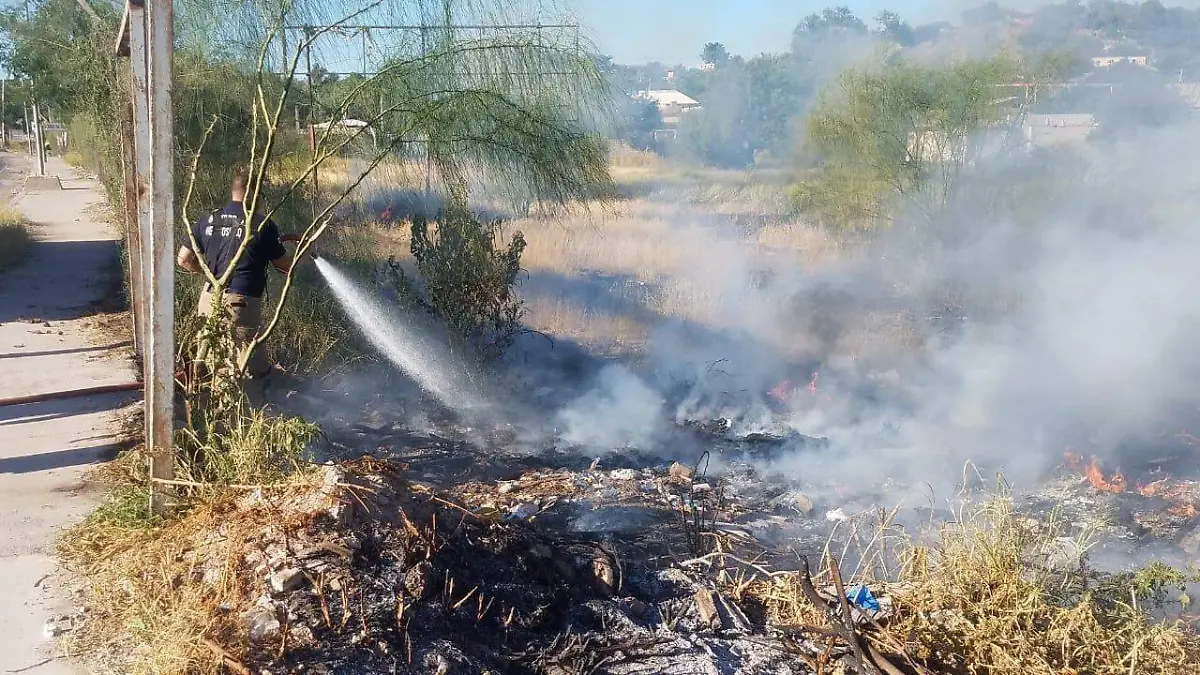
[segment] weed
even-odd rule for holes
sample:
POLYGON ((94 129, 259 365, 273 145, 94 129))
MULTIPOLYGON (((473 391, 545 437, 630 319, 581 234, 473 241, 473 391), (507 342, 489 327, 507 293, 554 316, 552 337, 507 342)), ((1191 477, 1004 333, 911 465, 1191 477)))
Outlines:
MULTIPOLYGON (((864 575, 856 580, 891 598, 891 616, 867 636, 884 650, 904 652, 933 672, 969 673, 975 675, 1060 675, 1064 673, 1184 675, 1200 657, 1200 638, 1182 624, 1154 621, 1145 608, 1129 601, 1132 593, 1153 596, 1183 578, 1159 565, 1128 575, 1106 575, 1087 568, 1084 554, 1076 564, 1049 566, 1042 563, 1049 551, 1060 550, 1064 541, 1055 523, 1035 524, 1015 514, 1008 498, 996 498, 933 532, 926 539, 875 537, 874 543, 888 542, 886 551, 876 551, 872 558, 879 559, 886 553, 901 564, 891 575, 864 575)), ((766 607, 769 620, 779 625, 820 624, 822 612, 805 601, 797 575, 784 574, 752 584, 746 592, 766 607)), ((1086 551, 1085 542, 1072 542, 1072 549, 1086 551)))
POLYGON ((143 485, 126 485, 114 490, 108 494, 99 507, 91 513, 84 523, 83 528, 102 524, 126 528, 141 528, 161 524, 161 519, 150 510, 150 496, 148 488, 143 485))
POLYGON ((25 260, 28 254, 28 250, 33 241, 24 218, 19 212, 8 206, 0 206, 0 272, 4 272, 17 266, 25 260))

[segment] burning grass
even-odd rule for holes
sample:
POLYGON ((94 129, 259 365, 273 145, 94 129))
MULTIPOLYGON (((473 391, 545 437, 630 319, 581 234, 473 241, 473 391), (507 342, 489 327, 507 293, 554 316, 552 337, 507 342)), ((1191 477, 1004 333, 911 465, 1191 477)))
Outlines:
MULTIPOLYGON (((893 655, 893 662, 906 663, 911 672, 983 675, 1146 674, 1181 675, 1192 672, 1200 657, 1200 638, 1181 623, 1154 621, 1148 613, 1164 583, 1179 583, 1180 575, 1159 575, 1148 581, 1151 571, 1128 575, 1109 575, 1087 570, 1083 543, 1062 538, 1054 524, 1036 523, 1015 514, 1008 499, 998 499, 940 528, 929 541, 904 538, 886 552, 900 564, 896 573, 885 579, 857 578, 889 601, 880 615, 863 629, 863 635, 876 649, 893 655)), ((827 621, 826 611, 805 600, 801 573, 778 574, 740 589, 741 595, 763 604, 770 623, 780 627, 820 626, 827 621)))

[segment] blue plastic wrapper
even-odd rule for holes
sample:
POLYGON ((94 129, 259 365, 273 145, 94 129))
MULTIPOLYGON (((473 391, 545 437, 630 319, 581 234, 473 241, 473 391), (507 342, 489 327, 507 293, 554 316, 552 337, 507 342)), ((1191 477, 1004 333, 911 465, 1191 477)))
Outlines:
POLYGON ((856 585, 847 591, 847 600, 855 606, 861 609, 876 612, 881 611, 881 606, 868 587, 864 585, 856 585))

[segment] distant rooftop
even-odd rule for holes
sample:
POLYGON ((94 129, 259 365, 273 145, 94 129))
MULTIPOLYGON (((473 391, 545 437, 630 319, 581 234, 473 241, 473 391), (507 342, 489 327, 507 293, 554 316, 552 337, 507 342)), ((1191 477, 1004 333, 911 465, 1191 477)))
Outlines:
POLYGON ((668 106, 691 107, 701 105, 698 101, 677 90, 669 89, 671 90, 649 90, 638 92, 637 97, 640 98, 650 100, 660 106, 668 106))

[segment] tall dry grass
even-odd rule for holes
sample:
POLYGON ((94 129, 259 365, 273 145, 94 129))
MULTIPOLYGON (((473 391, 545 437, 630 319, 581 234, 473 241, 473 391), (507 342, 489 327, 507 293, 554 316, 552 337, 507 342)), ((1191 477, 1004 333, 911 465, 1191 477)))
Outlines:
POLYGON ((33 239, 26 220, 21 213, 9 205, 0 205, 0 273, 13 269, 27 259, 33 239))
MULTIPOLYGON (((1015 513, 1011 500, 1002 496, 965 510, 954 521, 911 536, 879 530, 858 554, 864 561, 846 584, 866 583, 883 601, 887 614, 862 631, 878 649, 925 668, 925 672, 982 675, 1179 675, 1192 674, 1200 660, 1200 637, 1182 622, 1157 620, 1152 613, 1164 587, 1179 583, 1184 576, 1159 565, 1128 574, 1105 574, 1087 568, 1087 537, 1069 538, 1054 518, 1036 521, 1015 513)), ((824 612, 805 600, 800 573, 787 573, 740 583, 730 591, 765 608, 768 622, 777 626, 822 625, 826 619, 824 612)))

